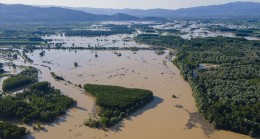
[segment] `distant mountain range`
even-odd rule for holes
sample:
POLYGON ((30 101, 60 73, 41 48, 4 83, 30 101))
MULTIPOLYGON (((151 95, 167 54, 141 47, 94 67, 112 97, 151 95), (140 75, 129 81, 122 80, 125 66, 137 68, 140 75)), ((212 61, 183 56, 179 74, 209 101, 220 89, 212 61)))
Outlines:
POLYGON ((207 17, 230 16, 260 16, 260 3, 250 2, 235 2, 221 5, 203 6, 191 8, 181 9, 176 10, 158 9, 143 10, 139 9, 112 9, 90 8, 82 8, 60 7, 38 6, 19 5, 21 4, 13 5, 0 4, 0 22, 67 22, 90 21, 119 21, 142 20, 163 20, 162 16, 163 18, 187 17, 207 17))
POLYGON ((87 13, 83 11, 67 9, 66 8, 54 7, 39 7, 24 5, 10 5, 0 4, 0 22, 52 22, 68 22, 89 21, 104 21, 111 20, 116 21, 135 20, 139 20, 140 18, 133 16, 121 13, 113 14, 114 15, 97 14, 87 13))
POLYGON ((167 18, 172 17, 203 17, 208 16, 206 17, 219 16, 260 16, 260 3, 252 2, 232 2, 234 3, 230 3, 219 5, 202 6, 190 8, 186 8, 174 10, 164 9, 151 9, 147 10, 137 9, 112 9, 92 8, 83 8, 85 7, 75 8, 68 7, 66 8, 73 9, 84 11, 89 13, 98 14, 106 14, 111 15, 117 13, 122 13, 131 15, 139 17, 144 17, 148 16, 161 17, 167 18))

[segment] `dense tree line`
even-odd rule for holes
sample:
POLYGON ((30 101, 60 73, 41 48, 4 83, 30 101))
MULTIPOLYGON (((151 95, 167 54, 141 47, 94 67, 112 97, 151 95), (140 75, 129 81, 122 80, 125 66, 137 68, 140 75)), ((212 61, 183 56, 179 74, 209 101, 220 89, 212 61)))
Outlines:
POLYGON ((155 28, 151 27, 152 26, 155 24, 134 24, 130 26, 132 27, 130 28, 141 29, 139 30, 147 29, 151 29, 151 30, 155 28))
POLYGON ((52 72, 50 73, 55 80, 63 80, 65 79, 61 76, 56 75, 54 72, 52 72))
POLYGON ((44 40, 40 37, 32 37, 27 39, 30 41, 38 41, 43 42, 44 40))
POLYGON ((62 95, 61 94, 60 90, 55 89, 47 82, 37 82, 21 93, 19 93, 14 96, 4 96, 0 98, 0 118, 1 120, 5 120, 18 119, 22 121, 22 123, 27 123, 35 121, 50 122, 54 121, 59 115, 65 114, 65 111, 69 108, 75 105, 76 103, 74 100, 66 96, 62 95))
POLYGON ((91 127, 108 127, 112 126, 118 122, 124 117, 128 115, 132 112, 136 110, 149 102, 153 99, 153 94, 152 92, 148 90, 138 89, 133 89, 115 86, 104 85, 100 85, 86 84, 84 87, 85 91, 96 97, 96 102, 100 109, 98 113, 99 117, 100 115, 100 120, 88 119, 85 124, 91 127))
POLYGON ((0 74, 4 73, 6 71, 4 69, 0 68, 0 74))
MULTIPOLYGON (((207 38, 198 38, 184 41, 177 47, 178 52, 174 62, 180 70, 184 78, 189 81, 193 89, 194 96, 199 109, 204 115, 215 127, 215 128, 231 130, 252 136, 259 136, 260 126, 260 41, 251 41, 239 38, 215 37, 216 38, 211 37, 207 38), (198 65, 202 63, 209 64, 216 64, 218 67, 200 69, 198 65)), ((171 46, 166 42, 161 42, 163 46, 172 48, 176 48, 176 45, 171 46)), ((156 39, 142 41, 150 44, 157 43, 156 39)))
POLYGON ((74 30, 68 31, 64 34, 67 36, 85 36, 89 37, 98 36, 106 36, 118 34, 131 34, 136 31, 135 30, 124 25, 106 25, 105 27, 109 28, 109 30, 105 31, 100 30, 96 31, 88 30, 74 30))
POLYGON ((25 60, 29 62, 33 62, 33 60, 29 58, 26 54, 27 53, 30 51, 26 49, 24 49, 22 53, 22 55, 25 60))
POLYGON ((184 43, 184 41, 181 37, 177 36, 161 36, 154 34, 156 35, 151 34, 150 36, 150 34, 146 35, 147 34, 142 34, 134 38, 136 42, 143 43, 155 46, 169 47, 176 48, 180 46, 180 45, 184 43))
POLYGON ((6 71, 3 69, 3 63, 0 63, 0 74, 2 74, 6 71))
POLYGON ((16 89, 23 86, 28 85, 30 84, 38 81, 38 71, 37 69, 32 67, 29 67, 27 68, 23 71, 20 73, 16 75, 12 75, 8 78, 3 81, 2 87, 3 91, 9 91, 15 89, 16 89))
POLYGON ((166 33, 164 32, 174 34, 179 34, 180 32, 180 30, 174 29, 160 29, 157 31, 161 34, 166 33))
POLYGON ((226 129, 254 136, 259 135, 260 125, 260 87, 258 82, 260 78, 260 46, 257 41, 249 41, 244 39, 228 38, 219 37, 215 38, 193 39, 182 46, 179 50, 175 62, 180 69, 185 78, 189 81, 193 88, 194 95, 199 108, 199 109, 210 122, 212 122, 215 127, 221 129, 226 129), (198 63, 205 63, 218 64, 220 67, 200 70, 198 68, 198 63), (193 76, 195 72, 196 76, 193 76))
POLYGON ((245 37, 246 36, 255 36, 259 35, 259 30, 258 28, 254 28, 240 29, 225 27, 218 25, 214 25, 207 27, 210 29, 208 30, 214 31, 229 32, 233 33, 237 36, 245 37))

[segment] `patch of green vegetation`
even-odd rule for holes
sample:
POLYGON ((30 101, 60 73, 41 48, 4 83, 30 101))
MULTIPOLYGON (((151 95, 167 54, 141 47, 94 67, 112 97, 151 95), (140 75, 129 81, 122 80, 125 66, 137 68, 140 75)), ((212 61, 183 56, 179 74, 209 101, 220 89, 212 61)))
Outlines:
POLYGON ((110 127, 117 123, 118 122, 124 117, 128 116, 131 112, 133 112, 139 108, 150 102, 153 98, 153 94, 152 92, 148 90, 138 89, 133 89, 116 86, 87 84, 84 87, 85 91, 96 97, 96 102, 97 104, 100 108, 98 114, 101 118, 98 120, 89 119, 85 124, 92 127, 110 127))
POLYGON ((25 61, 29 62, 33 62, 33 60, 29 58, 26 54, 27 53, 30 51, 26 49, 24 49, 22 53, 22 57, 26 60, 25 61))
POLYGON ((163 50, 159 50, 155 52, 157 55, 162 55, 166 52, 163 50))
POLYGON ((179 98, 175 95, 172 95, 172 98, 179 98))
POLYGON ((42 44, 38 42, 26 41, 17 41, 19 40, 11 41, 4 41, 0 40, 0 45, 33 45, 42 44))
POLYGON ((45 122, 52 122, 60 115, 65 114, 65 111, 69 108, 73 106, 75 106, 76 102, 72 99, 66 96, 62 95, 61 94, 60 90, 55 89, 47 82, 37 82, 21 93, 19 93, 14 96, 2 96, 0 99, 0 113, 1 117, 0 118, 4 120, 19 119, 22 123, 26 123, 38 121, 45 122))
POLYGON ((90 37, 97 36, 106 36, 118 34, 132 34, 135 30, 125 25, 117 25, 110 24, 103 26, 110 29, 107 31, 99 31, 83 30, 71 30, 66 32, 66 35, 69 36, 86 36, 90 37))
POLYGON ((136 37, 135 36, 134 40, 141 43, 150 44, 148 45, 158 46, 167 47, 176 48, 183 44, 184 43, 184 39, 180 38, 182 37, 176 36, 148 36, 140 35, 136 37))
POLYGON ((157 30, 161 33, 159 34, 166 33, 175 34, 179 34, 180 32, 180 30, 172 29, 160 29, 162 30, 157 30))
POLYGON ((11 123, 9 122, 4 121, 0 122, 0 137, 3 139, 19 139, 23 137, 25 134, 26 136, 26 129, 23 127, 18 127, 18 126, 11 123))
MULTIPOLYGON (((60 91, 52 87, 49 82, 38 82, 38 70, 32 67, 29 67, 17 75, 12 76, 4 81, 3 85, 3 89, 13 89, 18 87, 22 85, 27 85, 30 83, 31 85, 27 87, 24 91, 15 95, 0 95, 0 120, 6 120, 10 121, 15 120, 20 120, 18 121, 26 124, 32 122, 37 122, 37 129, 41 129, 38 122, 53 122, 59 115, 65 114, 66 110, 76 105, 76 101, 66 96, 62 95, 60 91)), ((0 137, 4 139, 17 139, 21 137, 26 134, 25 128, 21 128, 14 124, 7 122, 0 122, 0 137)))
POLYGON ((55 74, 56 73, 52 72, 50 73, 55 80, 64 80, 64 78, 55 74))
MULTIPOLYGON (((236 22, 238 21, 237 25, 239 26, 244 25, 246 25, 251 26, 248 24, 252 24, 250 25, 255 27, 249 28, 239 29, 232 27, 233 28, 226 27, 219 25, 214 25, 208 26, 209 30, 214 31, 228 32, 233 33, 237 36, 242 37, 252 36, 253 37, 255 36, 256 37, 258 36, 260 32, 259 33, 259 28, 257 27, 257 23, 259 26, 259 23, 255 22, 247 23, 245 22, 241 20, 241 21, 237 20, 236 22), (238 23, 240 22, 242 23, 238 23), (243 24, 242 22, 244 22, 243 24)), ((234 22, 232 23, 225 23, 228 24, 233 24, 234 26, 234 22)))
POLYGON ((30 84, 38 81, 38 71, 37 69, 32 67, 29 67, 20 73, 16 75, 12 75, 8 78, 3 81, 2 87, 3 91, 8 91, 16 89, 23 86, 28 85, 30 84))
POLYGON ((245 37, 250 36, 250 34, 246 33, 237 32, 236 35, 236 36, 245 37))
POLYGON ((84 123, 84 125, 88 126, 92 128, 100 128, 102 125, 100 121, 92 118, 87 119, 84 123))
POLYGON ((44 41, 40 38, 35 38, 37 37, 33 38, 15 38, 11 37, 13 38, 0 38, 0 45, 33 45, 42 44, 44 41))
POLYGON ((0 63, 0 75, 4 73, 5 71, 3 68, 3 63, 0 63))
POLYGON ((249 79, 248 82, 256 85, 260 85, 260 78, 252 78, 254 79, 249 79))

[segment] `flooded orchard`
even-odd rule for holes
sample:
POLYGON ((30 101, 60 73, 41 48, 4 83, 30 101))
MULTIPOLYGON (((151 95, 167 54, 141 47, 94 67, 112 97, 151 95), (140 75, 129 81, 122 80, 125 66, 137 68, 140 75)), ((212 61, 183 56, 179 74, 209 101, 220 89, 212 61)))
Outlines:
POLYGON ((166 59, 168 51, 163 55, 158 55, 153 51, 139 51, 135 52, 131 51, 102 51, 80 50, 76 51, 62 50, 45 50, 45 56, 39 56, 40 50, 35 50, 27 56, 34 61, 33 64, 25 64, 19 61, 13 61, 18 65, 30 65, 36 67, 41 71, 40 76, 40 80, 45 81, 49 81, 55 88, 59 89, 66 95, 76 100, 78 104, 76 108, 69 110, 66 115, 60 117, 55 123, 43 125, 44 130, 39 132, 30 129, 31 133, 25 138, 35 138, 39 139, 52 138, 62 138, 66 139, 73 138, 83 139, 88 138, 94 138, 129 139, 135 138, 139 139, 146 138, 153 139, 164 138, 166 139, 175 138, 249 138, 250 137, 231 132, 221 131, 214 131, 212 127, 201 117, 197 111, 191 88, 188 83, 183 80, 176 66, 173 65, 171 61, 166 59), (127 117, 121 122, 107 131, 99 129, 93 129, 83 125, 84 120, 91 116, 95 113, 95 107, 94 98, 85 94, 84 90, 74 85, 84 84, 89 83, 115 85, 133 88, 140 88, 152 90, 155 97, 153 101, 144 107, 127 117), (53 72, 58 75, 63 77, 66 81, 70 81, 72 85, 67 82, 54 80, 50 73, 53 72), (74 62, 78 62, 78 67, 74 67, 74 62), (115 53, 121 53, 121 56, 116 55, 115 53), (173 94, 178 98, 172 98, 173 94))

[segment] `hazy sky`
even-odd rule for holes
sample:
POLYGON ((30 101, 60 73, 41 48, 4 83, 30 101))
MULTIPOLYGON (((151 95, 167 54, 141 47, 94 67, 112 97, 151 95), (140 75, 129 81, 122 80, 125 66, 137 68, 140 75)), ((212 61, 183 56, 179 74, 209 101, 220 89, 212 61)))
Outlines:
POLYGON ((81 7, 86 7, 107 8, 138 8, 142 9, 161 8, 174 9, 190 7, 207 5, 220 4, 231 2, 242 1, 247 1, 245 2, 251 1, 256 2, 260 2, 260 0, 0 0, 1 3, 12 4, 18 4, 39 5, 56 5, 60 6, 81 7))

